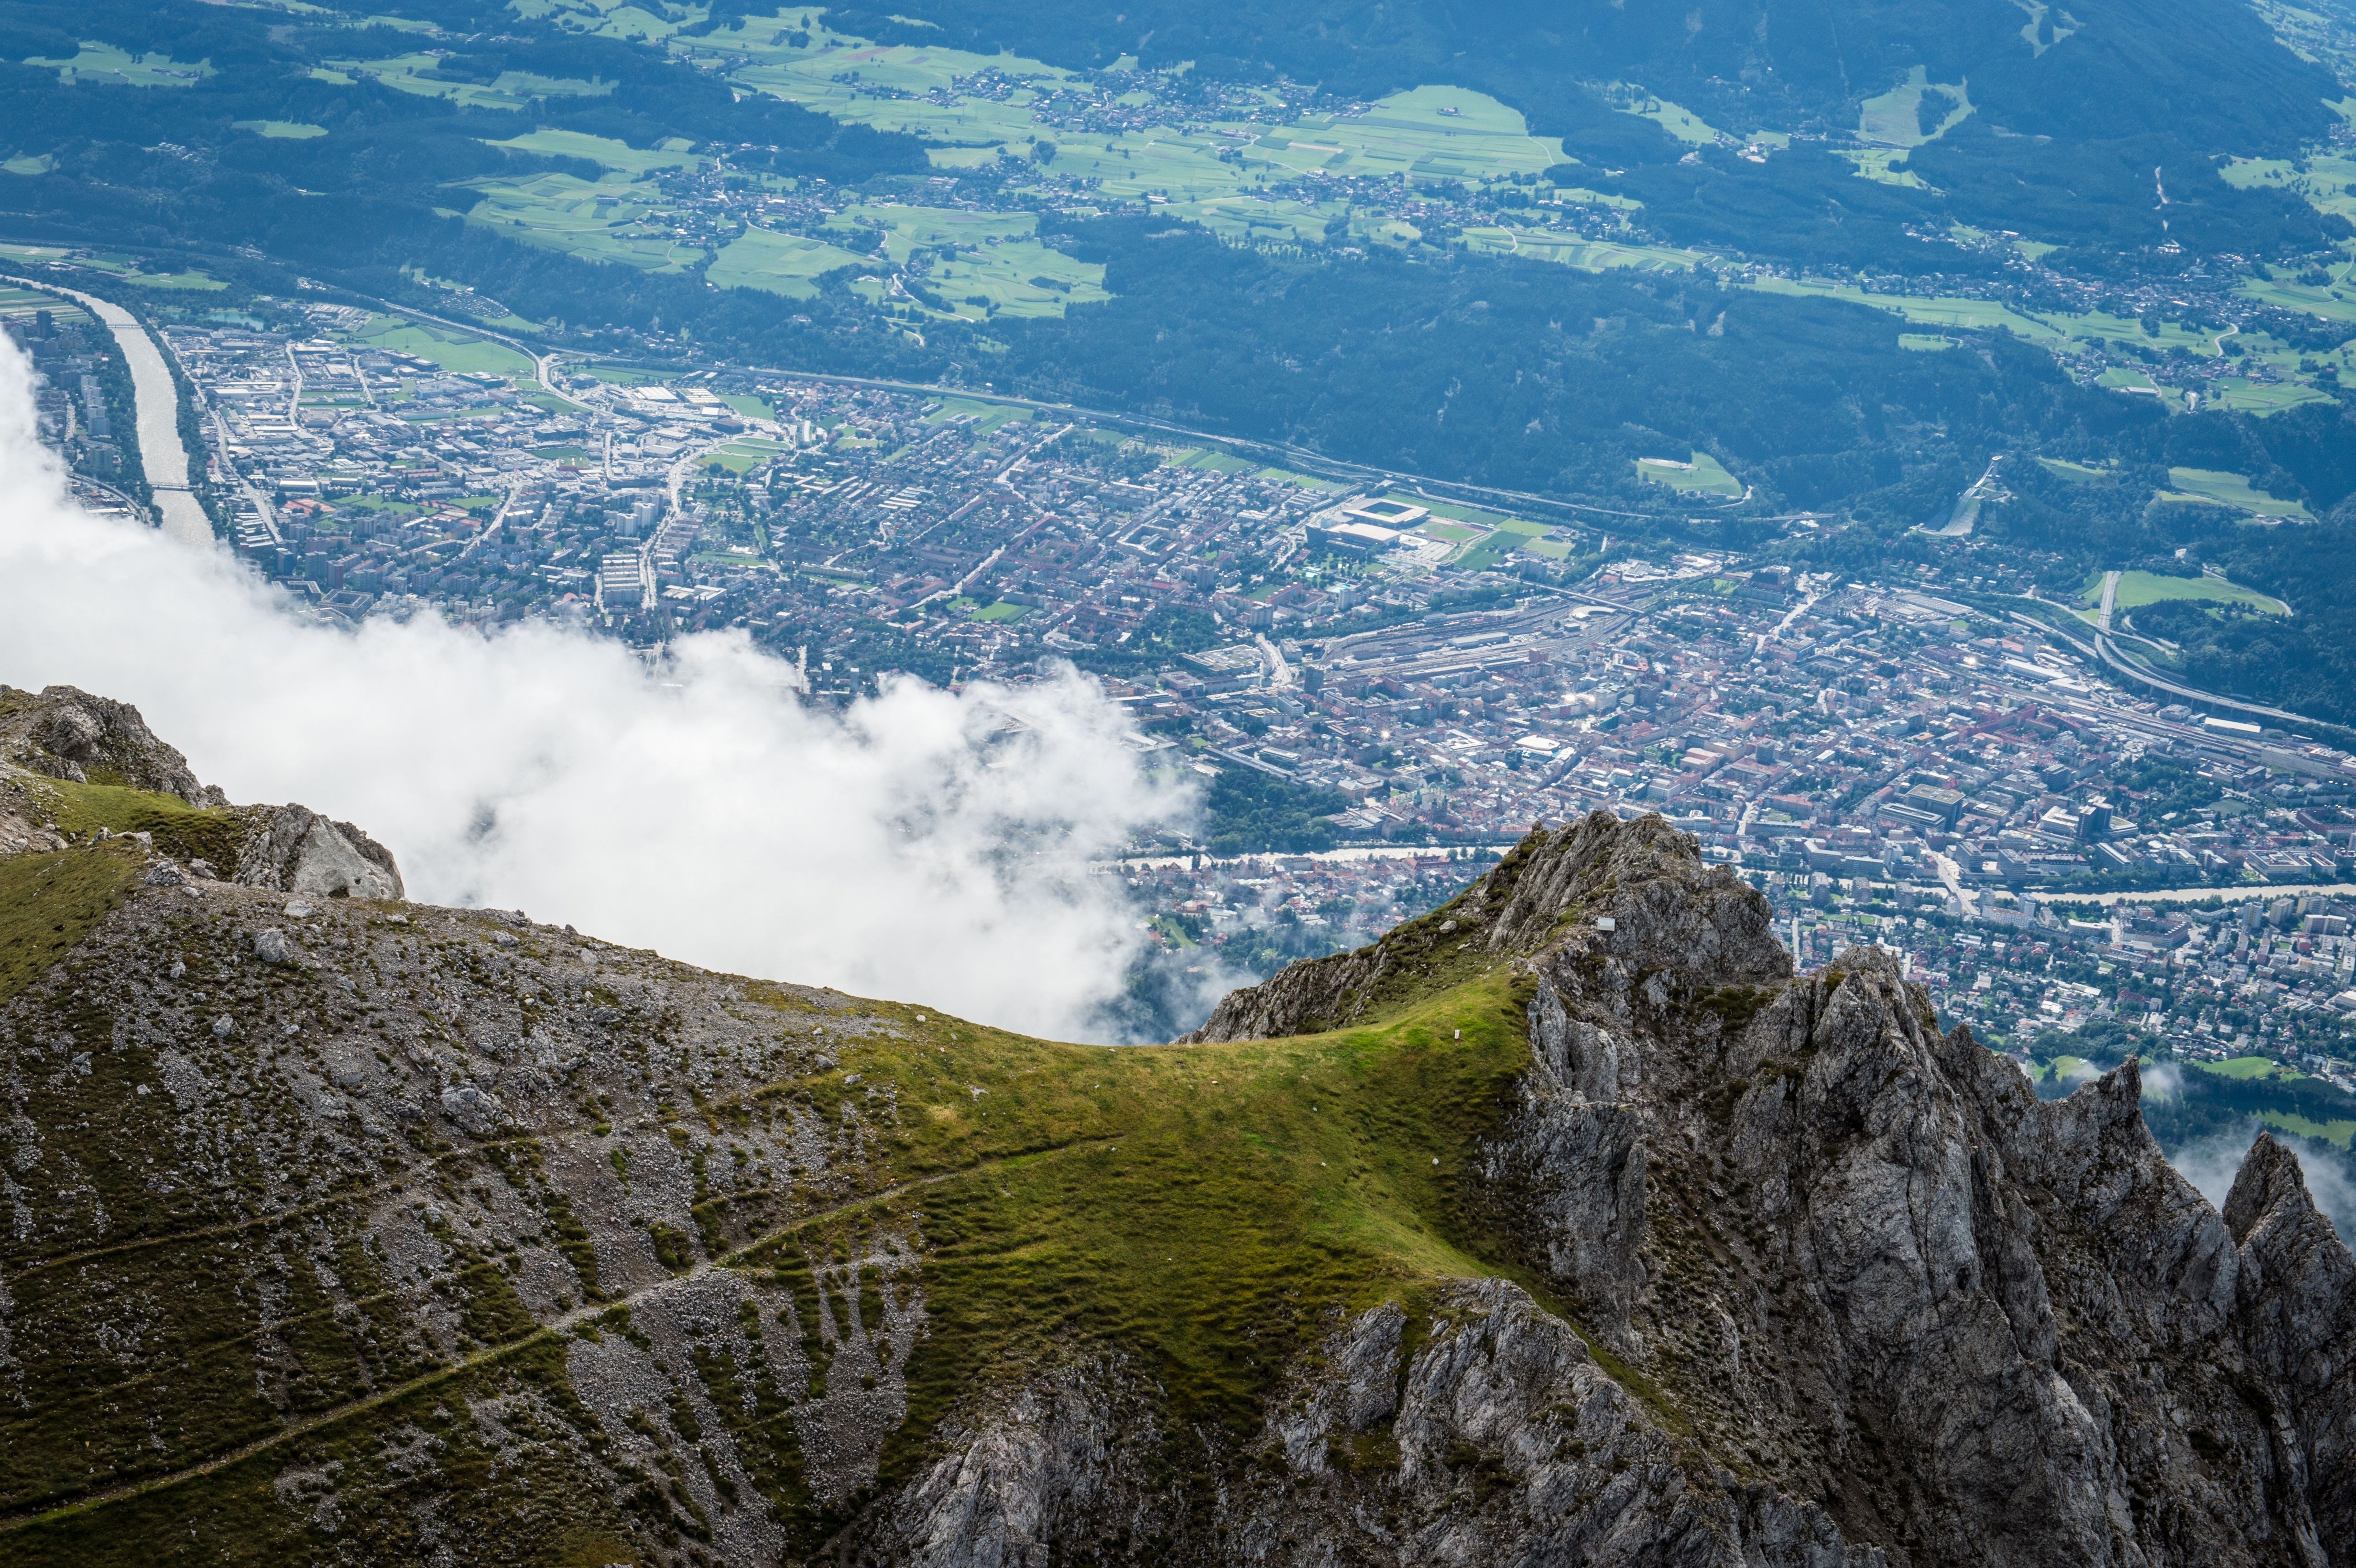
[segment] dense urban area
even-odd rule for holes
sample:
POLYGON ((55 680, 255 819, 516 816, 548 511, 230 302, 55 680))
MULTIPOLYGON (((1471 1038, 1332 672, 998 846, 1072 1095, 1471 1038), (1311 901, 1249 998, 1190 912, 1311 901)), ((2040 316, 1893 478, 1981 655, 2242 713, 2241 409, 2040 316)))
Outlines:
MULTIPOLYGON (((434 613, 485 627, 532 615, 590 626, 650 650, 683 631, 739 628, 798 667, 810 699, 842 704, 890 679, 1023 681, 1069 661, 1132 712, 1145 765, 1202 775, 1205 817, 1102 871, 1126 879, 1156 944, 1127 1001, 1141 1035, 1186 1028, 1221 988, 1298 957, 1355 944, 1441 899, 1529 826, 1594 809, 1662 813, 1770 894, 1803 963, 1869 940, 1898 950, 1945 1013, 2028 1058, 2054 1031, 2200 1061, 2265 1057, 2349 1083, 2355 760, 2264 710, 2171 699, 2135 657, 2134 609, 2187 594, 2291 609, 2213 574, 2106 573, 2073 603, 1988 592, 2015 575, 1948 524, 1946 563, 1874 581, 1708 553, 1629 549, 1590 522, 1534 521, 1406 489, 1352 486, 1193 446, 1148 443, 1052 409, 749 374, 668 379, 543 364, 481 336, 314 304, 295 329, 177 325, 162 335, 193 389, 220 528, 238 552, 325 621, 434 613)), ((71 303, 26 290, 0 305, 42 371, 43 432, 69 451, 92 504, 138 507, 112 430, 130 420, 119 355, 71 303)), ((1713 482, 1661 458, 1663 483, 1713 482)))

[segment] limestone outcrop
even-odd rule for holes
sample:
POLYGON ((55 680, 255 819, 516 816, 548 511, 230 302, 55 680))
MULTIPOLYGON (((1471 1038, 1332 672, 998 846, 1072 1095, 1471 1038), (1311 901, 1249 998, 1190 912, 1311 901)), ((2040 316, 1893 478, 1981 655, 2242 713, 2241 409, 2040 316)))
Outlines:
POLYGON ((353 824, 330 820, 299 805, 291 804, 276 808, 254 808, 249 813, 250 827, 239 849, 232 880, 247 886, 318 896, 399 900, 404 896, 403 885, 392 854, 353 824))
POLYGON ((2142 1123, 2134 1062, 2054 1103, 1932 1008, 1879 948, 1795 975, 1760 897, 1665 823, 1595 816, 1531 837, 1450 903, 1363 950, 1297 965, 1220 1006, 1197 1045, 1158 1053, 1024 1040, 921 1008, 708 973, 506 912, 395 904, 398 873, 359 830, 295 808, 198 816, 238 828, 230 878, 140 832, 0 860, 18 919, 0 941, 0 1556, 37 1565, 134 1561, 157 1540, 247 1562, 636 1562, 676 1568, 833 1562, 949 1568, 1642 1564, 1653 1568, 2356 1567, 2356 1261, 2314 1207, 2290 1153, 2259 1137, 2221 1215, 2168 1165, 2142 1123))
POLYGON ((167 796, 200 811, 219 814, 219 832, 177 833, 190 822, 158 822, 154 812, 129 808, 151 834, 160 827, 167 837, 192 837, 220 862, 206 859, 202 874, 255 888, 315 896, 401 900, 405 889, 393 854, 352 823, 331 820, 300 805, 236 807, 217 786, 201 784, 180 752, 154 736, 135 707, 60 685, 32 693, 0 686, 0 855, 61 848, 60 803, 39 781, 109 785, 167 796))
POLYGON ((38 774, 78 782, 109 783, 177 796, 194 807, 226 805, 220 791, 199 784, 181 752, 154 736, 135 707, 63 686, 51 686, 35 694, 0 686, 0 761, 38 774))
MULTIPOLYGON (((1472 1206, 1551 1285, 1592 1342, 1643 1377, 1723 1466, 1708 1525, 1728 1562, 1745 1561, 1734 1477, 1766 1486, 1815 1551, 1881 1552, 1895 1564, 2356 1563, 2356 1263, 2309 1200, 2290 1154, 2261 1136, 2222 1217, 2169 1165, 2141 1122, 2136 1063, 2052 1104, 1963 1029, 1941 1033, 1924 996, 1879 948, 1851 949, 1821 972, 1797 977, 1772 936, 1765 902, 1656 818, 1623 826, 1601 815, 1530 840, 1451 904, 1366 950, 1296 966, 1223 1002, 1201 1037, 1237 1040, 1344 1024, 1365 1014, 1393 976, 1466 953, 1505 955, 1526 978, 1532 1066, 1488 1151, 1472 1206)), ((1381 1560, 1423 1561, 1402 1539, 1381 1560)))

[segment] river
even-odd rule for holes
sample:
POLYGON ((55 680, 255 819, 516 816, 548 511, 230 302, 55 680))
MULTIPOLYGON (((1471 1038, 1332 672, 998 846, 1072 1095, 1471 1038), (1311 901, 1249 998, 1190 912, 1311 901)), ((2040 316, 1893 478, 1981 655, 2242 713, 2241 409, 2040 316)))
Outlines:
POLYGON ((144 468, 155 500, 163 533, 192 548, 209 549, 216 543, 210 521, 189 489, 189 458, 178 432, 177 390, 160 348, 134 315, 112 302, 42 280, 10 279, 39 291, 70 298, 93 315, 111 330, 126 360, 134 383, 138 442, 144 468))

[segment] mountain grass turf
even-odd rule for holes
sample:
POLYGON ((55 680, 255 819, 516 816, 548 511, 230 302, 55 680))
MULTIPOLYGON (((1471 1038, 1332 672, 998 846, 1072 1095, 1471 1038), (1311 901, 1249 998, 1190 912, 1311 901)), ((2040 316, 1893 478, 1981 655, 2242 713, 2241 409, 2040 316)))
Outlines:
MULTIPOLYGON (((1455 1221, 1454 1186, 1527 1061, 1518 1006, 1504 976, 1493 975, 1369 1028, 1281 1041, 1118 1050, 1011 1040, 944 1040, 945 1029, 844 1065, 895 1083, 907 1128, 891 1161, 903 1180, 944 1177, 884 1204, 923 1238, 927 1338, 911 1364, 912 1433, 920 1432, 978 1380, 1070 1339, 1107 1338, 1146 1356, 1171 1400, 1173 1424, 1250 1422, 1276 1363, 1335 1307, 1362 1306, 1432 1278, 1491 1272, 1468 1253, 1455 1221)), ((790 1242, 751 1249, 743 1266, 785 1262, 790 1242)), ((829 1221, 840 1234, 879 1224, 881 1213, 829 1221)))
POLYGON ((48 780, 29 787, 48 791, 56 827, 68 837, 76 839, 102 827, 117 834, 147 832, 158 853, 177 859, 205 859, 224 875, 231 873, 248 827, 241 813, 228 808, 195 808, 175 795, 104 783, 80 783, 48 780))
POLYGON ((4 1004, 50 965, 63 958, 118 905, 138 871, 134 855, 101 847, 0 859, 0 1004, 4 1004))
MULTIPOLYGON (((1279 1371, 1350 1311, 1400 1298, 1420 1322, 1429 1286, 1443 1278, 1520 1272, 1510 1259, 1483 1256, 1456 1192, 1527 1065, 1523 980, 1483 955, 1427 954, 1385 1018, 1368 1026, 1283 1040, 1120 1049, 1037 1041, 899 1005, 872 1009, 887 1027, 845 1045, 833 1069, 676 1109, 673 1139, 708 1133, 715 1148, 766 1100, 787 1101, 837 1123, 854 1114, 874 1131, 871 1158, 842 1175, 852 1197, 798 1218, 711 1203, 695 1213, 708 1257, 792 1292, 813 1368, 825 1366, 815 1281, 896 1235, 915 1248, 923 1327, 907 1368, 908 1416, 885 1446, 881 1488, 905 1481, 930 1458, 939 1424, 981 1393, 1074 1349, 1113 1349, 1156 1392, 1165 1479, 1179 1486, 1256 1433, 1279 1371)), ((240 1560, 283 1561, 302 1531, 268 1495, 287 1468, 368 1452, 386 1431, 412 1423, 460 1447, 467 1401, 524 1391, 594 1433, 566 1382, 556 1336, 513 1315, 479 1331, 480 1352, 398 1392, 279 1438, 251 1456, 98 1507, 72 1508, 8 1534, 23 1562, 134 1563, 150 1528, 175 1533, 196 1517, 242 1520, 240 1560)), ((843 1521, 810 1500, 787 1402, 762 1385, 737 1438, 798 1552, 817 1549, 843 1521)), ((134 859, 102 847, 0 865, 0 876, 30 883, 43 864, 72 868, 76 913, 50 938, 80 937, 121 892, 134 859)), ((523 1491, 598 1489, 552 1450, 523 1491)), ((553 1532, 512 1560, 566 1562, 553 1532)), ((605 1537, 595 1507, 561 1522, 605 1537)), ((865 1321, 878 1323, 872 1275, 860 1285, 865 1321)), ((9 934, 32 900, 8 897, 9 934)))

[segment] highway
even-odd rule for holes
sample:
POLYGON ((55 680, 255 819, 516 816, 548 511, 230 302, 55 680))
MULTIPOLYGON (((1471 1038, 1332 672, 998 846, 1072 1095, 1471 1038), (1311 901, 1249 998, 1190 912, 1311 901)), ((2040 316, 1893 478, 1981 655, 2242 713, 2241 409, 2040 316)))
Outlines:
MULTIPOLYGON (((2044 621, 2012 611, 2012 620, 2066 643, 2085 656, 2137 682, 2184 700, 2285 723, 2331 731, 2340 728, 2329 721, 2193 688, 2169 679, 2121 654, 2107 633, 2089 627, 2094 639, 2091 645, 2044 621)), ((2039 597, 2036 602, 2066 616, 2071 613, 2067 607, 2039 597)), ((2114 583, 2105 582, 2104 606, 2107 613, 2114 583)))

